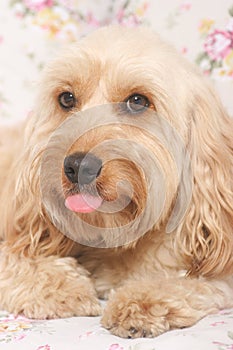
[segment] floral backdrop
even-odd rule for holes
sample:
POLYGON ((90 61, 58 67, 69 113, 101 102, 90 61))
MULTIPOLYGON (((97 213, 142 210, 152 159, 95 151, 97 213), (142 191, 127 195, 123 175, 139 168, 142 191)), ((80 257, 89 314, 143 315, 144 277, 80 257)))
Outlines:
POLYGON ((229 112, 233 115, 233 0, 227 0, 146 0, 26 0, 1 0, 0 8, 0 121, 9 123, 24 118, 32 107, 37 83, 41 70, 47 61, 51 59, 62 46, 70 42, 77 40, 82 36, 101 26, 112 23, 119 23, 126 26, 136 26, 142 23, 147 25, 160 33, 165 38, 174 44, 181 53, 200 67, 204 74, 209 76, 221 96, 222 100, 229 112))

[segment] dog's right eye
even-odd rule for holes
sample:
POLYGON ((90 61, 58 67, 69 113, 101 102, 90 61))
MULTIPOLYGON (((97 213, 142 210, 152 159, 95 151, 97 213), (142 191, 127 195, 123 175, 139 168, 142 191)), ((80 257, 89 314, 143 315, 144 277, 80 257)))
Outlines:
POLYGON ((74 94, 70 92, 64 92, 60 94, 58 98, 59 103, 62 108, 68 110, 74 108, 76 104, 76 100, 74 94))
POLYGON ((139 94, 134 94, 130 96, 124 101, 126 104, 126 108, 129 113, 133 114, 137 114, 142 113, 146 109, 150 107, 150 103, 147 97, 143 95, 139 94))

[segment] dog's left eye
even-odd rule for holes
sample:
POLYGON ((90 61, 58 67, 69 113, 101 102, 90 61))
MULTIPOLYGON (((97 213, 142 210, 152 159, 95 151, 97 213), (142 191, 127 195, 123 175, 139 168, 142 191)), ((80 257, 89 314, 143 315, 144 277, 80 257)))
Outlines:
POLYGON ((147 97, 143 95, 139 94, 136 94, 132 95, 125 100, 127 110, 131 113, 135 113, 133 114, 139 113, 143 111, 150 106, 150 103, 147 97))
POLYGON ((70 92, 64 92, 60 94, 58 98, 59 103, 62 108, 68 110, 74 107, 76 103, 76 100, 74 94, 70 92))

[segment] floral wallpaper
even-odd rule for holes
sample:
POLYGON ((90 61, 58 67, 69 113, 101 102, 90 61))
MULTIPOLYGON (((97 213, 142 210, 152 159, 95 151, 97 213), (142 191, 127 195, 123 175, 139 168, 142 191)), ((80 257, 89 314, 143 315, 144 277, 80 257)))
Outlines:
POLYGON ((80 0, 79 2, 72 0, 23 0, 11 0, 10 5, 16 16, 20 17, 23 19, 29 18, 30 23, 45 31, 47 36, 61 40, 67 40, 71 41, 76 40, 80 35, 88 32, 93 29, 97 28, 104 25, 118 23, 124 25, 138 25, 144 21, 144 15, 148 7, 148 2, 140 2, 133 4, 133 1, 124 0, 122 1, 106 1, 102 5, 101 11, 98 11, 98 15, 96 15, 96 7, 93 8, 93 1, 89 1, 90 9, 87 8, 83 11, 80 0))
POLYGON ((5 0, 0 2, 0 59, 1 63, 0 78, 0 122, 7 123, 24 118, 33 106, 33 99, 41 70, 48 60, 53 57, 60 48, 70 42, 77 40, 82 36, 103 25, 114 23, 119 23, 126 26, 136 26, 142 23, 147 25, 160 33, 164 38, 173 43, 182 54, 199 66, 205 75, 209 76, 218 91, 228 111, 233 116, 233 0, 216 1, 204 0, 94 0, 5 0))
POLYGON ((205 19, 201 21, 199 29, 203 43, 203 48, 202 52, 198 55, 197 59, 197 63, 201 66, 205 74, 218 76, 219 78, 223 77, 233 80, 233 5, 228 11, 228 19, 223 27, 217 27, 213 19, 205 19))

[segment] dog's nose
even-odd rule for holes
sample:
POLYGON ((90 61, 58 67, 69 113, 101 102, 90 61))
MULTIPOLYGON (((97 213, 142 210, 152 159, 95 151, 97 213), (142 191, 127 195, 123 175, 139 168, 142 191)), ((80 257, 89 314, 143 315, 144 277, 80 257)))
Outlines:
POLYGON ((80 184, 80 185, 89 184, 97 178, 100 174, 102 167, 102 161, 93 154, 89 153, 78 152, 67 156, 64 160, 64 170, 65 174, 69 181, 80 184))

